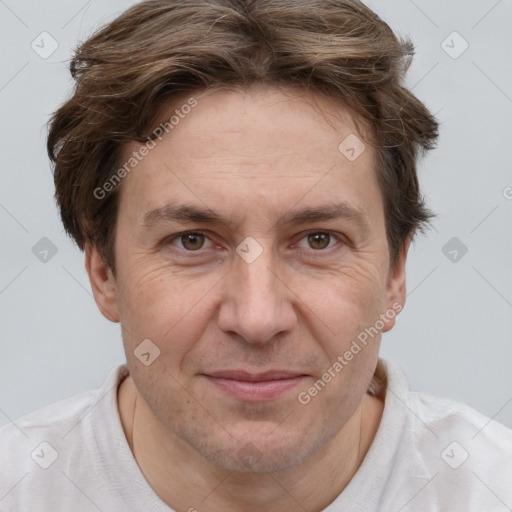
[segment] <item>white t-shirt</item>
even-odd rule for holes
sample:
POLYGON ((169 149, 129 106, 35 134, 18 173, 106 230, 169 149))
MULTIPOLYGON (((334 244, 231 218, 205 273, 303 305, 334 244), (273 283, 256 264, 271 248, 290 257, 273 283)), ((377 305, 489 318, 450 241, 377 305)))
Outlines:
MULTIPOLYGON (((486 417, 465 404, 409 391, 405 375, 395 362, 383 358, 388 380, 383 416, 376 436, 361 466, 343 492, 324 512, 407 512, 416 511, 437 512, 504 512, 512 510, 512 430, 486 417)), ((128 372, 124 364, 112 371, 102 387, 40 409, 0 429, 0 512, 172 512, 171 508, 160 500, 142 474, 132 454, 124 434, 117 409, 117 388, 128 372)), ((201 512, 200 502, 189 506, 201 512)))

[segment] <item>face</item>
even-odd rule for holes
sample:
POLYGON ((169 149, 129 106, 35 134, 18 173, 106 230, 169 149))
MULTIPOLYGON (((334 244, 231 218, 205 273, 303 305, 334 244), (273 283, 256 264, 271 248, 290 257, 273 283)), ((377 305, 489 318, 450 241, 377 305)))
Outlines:
MULTIPOLYGON (((120 196, 115 251, 117 269, 110 302, 104 301, 101 308, 112 319, 121 321, 128 367, 135 385, 157 421, 211 462, 229 470, 247 471, 250 458, 252 471, 275 471, 295 466, 335 436, 360 406, 377 362, 381 332, 354 347, 354 342, 367 327, 385 331, 393 327, 392 315, 384 315, 403 299, 403 269, 389 273, 389 254, 385 231, 384 207, 375 172, 374 152, 368 144, 360 156, 340 151, 339 146, 349 135, 363 139, 348 114, 331 102, 312 93, 268 88, 196 94, 197 103, 124 179, 120 196), (353 358, 344 357, 352 349, 353 358)), ((142 146, 134 143, 125 148, 126 159, 142 146)), ((168 120, 177 108, 174 104, 161 118, 168 120)))

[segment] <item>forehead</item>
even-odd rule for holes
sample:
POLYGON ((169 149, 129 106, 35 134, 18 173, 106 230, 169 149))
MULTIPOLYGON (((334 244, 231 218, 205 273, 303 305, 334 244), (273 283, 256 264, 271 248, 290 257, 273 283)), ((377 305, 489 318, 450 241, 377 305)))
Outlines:
MULTIPOLYGON (((258 202, 262 215, 266 206, 271 209, 290 208, 292 202, 301 202, 303 206, 313 206, 324 200, 331 203, 342 201, 369 212, 381 213, 382 206, 376 178, 374 151, 350 114, 338 104, 319 95, 295 89, 277 89, 268 87, 201 93, 182 97, 162 110, 159 122, 168 128, 136 166, 124 179, 121 190, 121 206, 140 223, 150 210, 186 199, 188 203, 194 202, 198 206, 235 207, 239 209, 241 205, 254 207, 258 202)), ((126 161, 143 146, 139 143, 130 143, 124 147, 123 157, 126 161)))

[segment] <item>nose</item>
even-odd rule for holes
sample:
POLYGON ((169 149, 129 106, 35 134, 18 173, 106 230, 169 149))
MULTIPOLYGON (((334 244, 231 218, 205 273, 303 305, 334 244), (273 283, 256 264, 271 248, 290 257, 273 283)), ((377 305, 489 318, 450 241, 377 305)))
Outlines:
POLYGON ((282 273, 278 272, 270 249, 265 249, 261 255, 254 261, 249 263, 237 255, 232 269, 223 281, 223 298, 219 313, 218 324, 220 329, 226 332, 240 336, 247 342, 254 344, 264 344, 274 341, 277 335, 289 332, 293 329, 297 321, 294 305, 295 294, 291 290, 282 273))

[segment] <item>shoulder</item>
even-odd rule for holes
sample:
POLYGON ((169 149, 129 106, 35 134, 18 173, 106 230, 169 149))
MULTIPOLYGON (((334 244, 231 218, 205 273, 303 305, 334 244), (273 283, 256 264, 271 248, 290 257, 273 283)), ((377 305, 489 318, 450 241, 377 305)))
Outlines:
POLYGON ((388 397, 393 411, 402 413, 400 457, 407 461, 408 471, 420 479, 425 488, 422 493, 439 506, 439 510, 450 510, 454 507, 468 511, 486 509, 505 510, 512 505, 512 429, 484 415, 467 404, 450 399, 409 390, 404 375, 395 363, 389 363, 389 379, 388 397))
POLYGON ((34 433, 45 431, 52 436, 66 436, 88 412, 98 404, 107 394, 115 389, 127 373, 126 365, 120 365, 112 370, 101 387, 89 390, 40 408, 21 417, 0 428, 0 447, 8 449, 13 439, 30 437, 34 433))
POLYGON ((0 451, 2 463, 0 468, 0 509, 10 503, 36 510, 35 499, 40 499, 40 504, 61 495, 63 476, 71 467, 83 467, 94 460, 95 446, 92 417, 98 417, 98 411, 105 422, 111 421, 111 409, 115 399, 111 393, 115 393, 117 383, 125 371, 124 364, 112 370, 104 385, 99 388, 87 391, 38 409, 11 422, 0 429, 0 451))
POLYGON ((512 429, 488 417, 467 404, 452 399, 410 390, 408 384, 406 376, 397 363, 388 359, 383 360, 386 370, 387 397, 393 406, 403 409, 409 426, 415 426, 418 433, 423 433, 428 437, 436 438, 450 435, 462 439, 470 438, 471 443, 482 445, 491 450, 494 448, 511 452, 512 448, 512 429))
POLYGON ((432 479, 432 487, 440 506, 463 506, 466 511, 489 510, 510 510, 512 503, 512 430, 484 415, 466 404, 451 400, 424 394, 411 392, 409 403, 415 418, 410 422, 423 432, 417 438, 417 448, 432 479))
POLYGON ((29 449, 34 444, 33 440, 43 437, 48 440, 53 439, 64 438, 77 426, 80 419, 84 417, 93 405, 97 397, 98 390, 91 390, 40 408, 11 422, 0 429, 0 451, 4 460, 12 456, 12 464, 21 462, 18 457, 21 450, 29 449))
POLYGON ((417 392, 409 391, 407 405, 410 410, 409 421, 418 426, 418 429, 427 430, 433 439, 453 439, 453 441, 465 444, 467 450, 483 450, 494 454, 494 461, 499 461, 502 457, 504 462, 512 465, 512 429, 486 416, 467 404, 450 399, 417 392))

